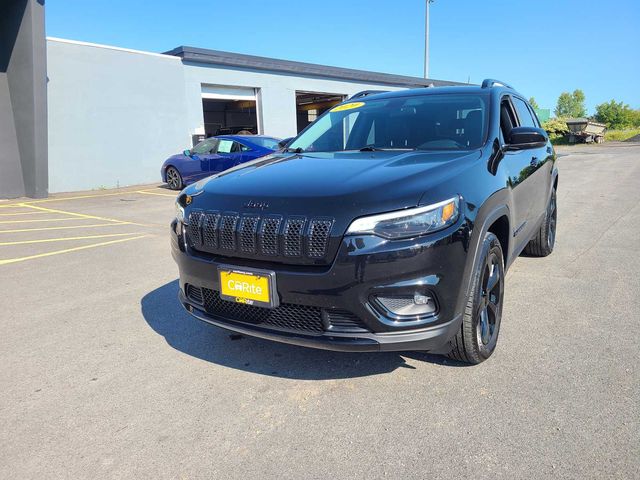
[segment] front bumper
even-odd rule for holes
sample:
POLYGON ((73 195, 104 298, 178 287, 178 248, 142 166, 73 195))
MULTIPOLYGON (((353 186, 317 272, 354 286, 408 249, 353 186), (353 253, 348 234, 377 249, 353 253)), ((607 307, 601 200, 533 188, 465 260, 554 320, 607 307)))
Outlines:
POLYGON ((180 270, 180 301, 191 314, 203 321, 239 333, 291 344, 340 351, 388 351, 419 350, 442 352, 447 350, 449 341, 459 329, 461 318, 460 300, 462 289, 466 284, 463 274, 466 260, 467 230, 461 225, 417 239, 397 241, 388 241, 372 236, 345 237, 332 264, 327 266, 302 266, 252 261, 238 258, 202 256, 180 243, 175 221, 171 226, 172 254, 180 270), (276 272, 276 282, 280 303, 343 310, 354 313, 365 328, 357 332, 342 332, 330 330, 322 332, 303 332, 240 321, 217 315, 185 295, 186 284, 216 291, 220 291, 217 268, 220 264, 269 270, 276 272), (416 290, 436 298, 437 312, 416 321, 398 320, 380 310, 372 299, 377 294, 413 294, 416 290))

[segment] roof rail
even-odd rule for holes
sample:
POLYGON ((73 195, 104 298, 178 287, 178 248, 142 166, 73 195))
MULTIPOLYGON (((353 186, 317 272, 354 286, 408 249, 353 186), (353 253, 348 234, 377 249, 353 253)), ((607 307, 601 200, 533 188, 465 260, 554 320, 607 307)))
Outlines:
POLYGON ((365 90, 360 92, 359 92, 350 97, 349 100, 351 100, 364 97, 375 94, 383 93, 387 93, 390 91, 382 90, 365 90))
POLYGON ((508 88, 513 89, 513 87, 505 82, 499 80, 493 79, 485 79, 482 83, 481 88, 489 88, 494 86, 495 85, 499 85, 508 88))

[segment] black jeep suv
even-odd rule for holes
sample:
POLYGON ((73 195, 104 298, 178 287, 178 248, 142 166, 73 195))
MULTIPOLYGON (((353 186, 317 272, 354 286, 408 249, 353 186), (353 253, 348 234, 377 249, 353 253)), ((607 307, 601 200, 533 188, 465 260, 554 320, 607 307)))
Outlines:
POLYGON ((487 80, 480 86, 440 87, 357 95, 322 115, 289 144, 286 150, 209 177, 185 189, 178 197, 176 218, 171 225, 172 251, 180 272, 180 300, 188 311, 203 321, 235 332, 292 344, 344 351, 421 350, 446 354, 463 362, 478 363, 489 357, 495 349, 501 321, 505 271, 523 250, 530 255, 545 256, 552 252, 555 240, 557 171, 554 151, 532 108, 521 95, 502 82, 487 80))

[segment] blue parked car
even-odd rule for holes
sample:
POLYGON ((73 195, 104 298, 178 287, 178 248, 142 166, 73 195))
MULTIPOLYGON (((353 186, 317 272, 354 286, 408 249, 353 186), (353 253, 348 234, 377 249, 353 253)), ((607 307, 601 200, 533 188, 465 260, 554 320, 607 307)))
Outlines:
POLYGON ((258 135, 247 136, 241 135, 224 135, 206 139, 191 149, 170 157, 163 163, 161 171, 162 180, 172 189, 179 190, 189 184, 211 175, 243 163, 268 155, 279 149, 280 139, 258 135))

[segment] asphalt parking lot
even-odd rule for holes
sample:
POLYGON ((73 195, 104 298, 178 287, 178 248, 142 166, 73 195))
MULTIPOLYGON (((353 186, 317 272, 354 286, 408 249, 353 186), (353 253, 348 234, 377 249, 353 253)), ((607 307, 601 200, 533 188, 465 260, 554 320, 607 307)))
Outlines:
POLYGON ((44 200, 0 201, 0 286, 1 290, 0 381, 0 478, 567 478, 640 478, 640 163, 640 144, 561 149, 557 251, 544 259, 520 257, 508 273, 500 344, 492 359, 472 368, 422 353, 352 354, 311 350, 249 338, 238 339, 189 317, 177 303, 177 270, 169 254, 168 225, 174 213, 172 192, 156 186, 63 195, 44 200))

